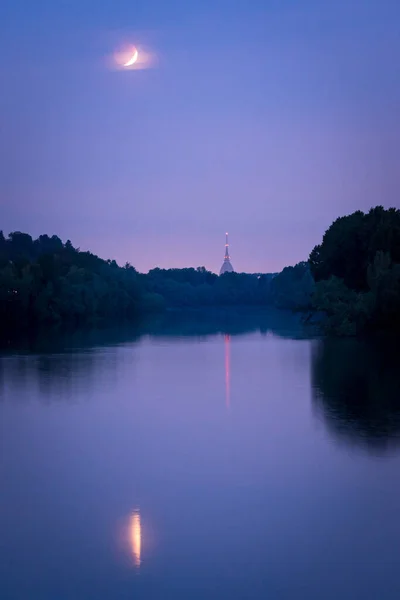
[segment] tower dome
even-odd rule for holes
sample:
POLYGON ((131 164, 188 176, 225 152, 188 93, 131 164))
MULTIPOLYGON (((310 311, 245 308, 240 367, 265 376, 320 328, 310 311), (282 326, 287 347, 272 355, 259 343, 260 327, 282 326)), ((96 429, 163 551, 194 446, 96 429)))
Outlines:
POLYGON ((219 275, 223 275, 225 273, 234 272, 233 266, 232 265, 230 261, 229 248, 228 237, 228 233, 226 233, 226 234, 225 255, 223 264, 222 264, 219 275))

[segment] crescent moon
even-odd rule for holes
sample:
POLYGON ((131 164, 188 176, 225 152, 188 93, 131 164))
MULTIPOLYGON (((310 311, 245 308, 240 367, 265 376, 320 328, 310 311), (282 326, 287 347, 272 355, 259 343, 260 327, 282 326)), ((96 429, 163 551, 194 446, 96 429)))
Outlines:
POLYGON ((138 58, 138 51, 136 48, 135 51, 133 55, 123 66, 126 67, 133 66, 131 65, 135 64, 138 58))

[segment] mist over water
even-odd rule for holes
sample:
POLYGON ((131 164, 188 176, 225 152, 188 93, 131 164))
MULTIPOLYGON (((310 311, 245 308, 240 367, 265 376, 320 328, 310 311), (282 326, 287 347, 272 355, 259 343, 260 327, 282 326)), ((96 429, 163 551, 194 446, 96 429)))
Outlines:
POLYGON ((311 599, 398 598, 400 592, 398 543, 400 528, 398 519, 400 450, 400 379, 397 352, 386 342, 373 343, 315 338, 302 328, 297 318, 276 310, 250 315, 241 312, 220 314, 169 314, 134 329, 78 332, 70 335, 38 336, 0 356, 1 482, 0 597, 5 600, 79 600, 115 598, 234 598, 311 599))

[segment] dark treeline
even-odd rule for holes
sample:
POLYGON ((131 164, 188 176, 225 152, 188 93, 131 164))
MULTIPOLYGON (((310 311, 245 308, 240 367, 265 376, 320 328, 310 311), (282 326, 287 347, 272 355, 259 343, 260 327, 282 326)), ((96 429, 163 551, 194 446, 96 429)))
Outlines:
POLYGON ((326 314, 327 318, 325 322, 327 331, 340 335, 350 335, 380 332, 400 333, 400 211, 393 208, 387 210, 379 206, 365 213, 358 211, 348 216, 339 218, 330 226, 323 237, 322 243, 314 248, 309 259, 311 272, 316 282, 315 291, 312 298, 313 308, 326 314))
POLYGON ((254 275, 243 273, 227 273, 222 276, 218 276, 208 271, 203 266, 196 269, 192 268, 176 269, 153 269, 146 275, 140 275, 143 286, 148 292, 162 296, 167 307, 187 308, 192 307, 223 306, 261 306, 267 304, 269 291, 272 275, 254 275))
POLYGON ((0 232, 0 307, 2 319, 2 331, 20 331, 36 325, 63 323, 81 324, 91 321, 129 319, 135 318, 146 306, 150 309, 162 304, 162 300, 144 292, 141 288, 137 272, 128 264, 121 268, 113 261, 106 261, 88 252, 82 252, 72 246, 69 240, 65 244, 56 236, 43 235, 34 241, 29 234, 14 232, 9 235, 7 239, 0 232))
POLYGON ((139 273, 128 263, 122 268, 114 260, 104 260, 91 253, 74 248, 69 239, 65 244, 56 236, 41 235, 36 241, 27 233, 13 232, 6 239, 0 231, 0 295, 1 327, 3 332, 25 331, 37 326, 60 324, 95 324, 103 322, 136 321, 147 312, 158 312, 166 308, 200 308, 241 306, 260 307, 268 306, 323 315, 326 330, 335 334, 344 335, 381 331, 400 332, 400 210, 377 207, 366 214, 360 211, 336 220, 325 233, 321 244, 313 248, 308 261, 286 268, 279 274, 261 274, 227 273, 220 277, 202 267, 181 269, 154 269, 145 274, 139 273))
POLYGON ((92 253, 76 249, 69 240, 64 244, 58 236, 41 235, 37 240, 25 233, 13 232, 6 239, 0 231, 0 296, 1 326, 3 333, 28 330, 35 326, 52 325, 62 323, 76 325, 127 320, 134 321, 147 312, 156 312, 166 308, 179 308, 246 305, 261 306, 268 303, 268 296, 272 275, 255 275, 232 273, 219 277, 202 267, 183 269, 153 269, 147 274, 140 274, 128 263, 122 268, 115 261, 102 259, 92 253))

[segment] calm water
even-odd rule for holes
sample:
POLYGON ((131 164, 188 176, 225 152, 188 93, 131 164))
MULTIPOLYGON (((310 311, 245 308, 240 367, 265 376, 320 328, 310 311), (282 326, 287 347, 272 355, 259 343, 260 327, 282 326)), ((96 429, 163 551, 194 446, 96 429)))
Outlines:
POLYGON ((250 323, 249 319, 219 323, 198 318, 156 324, 144 335, 126 332, 98 333, 76 339, 42 342, 30 351, 0 357, 0 532, 0 600, 214 599, 398 600, 400 593, 400 378, 398 355, 391 348, 348 341, 332 342, 304 338, 293 320, 280 313, 250 323))

